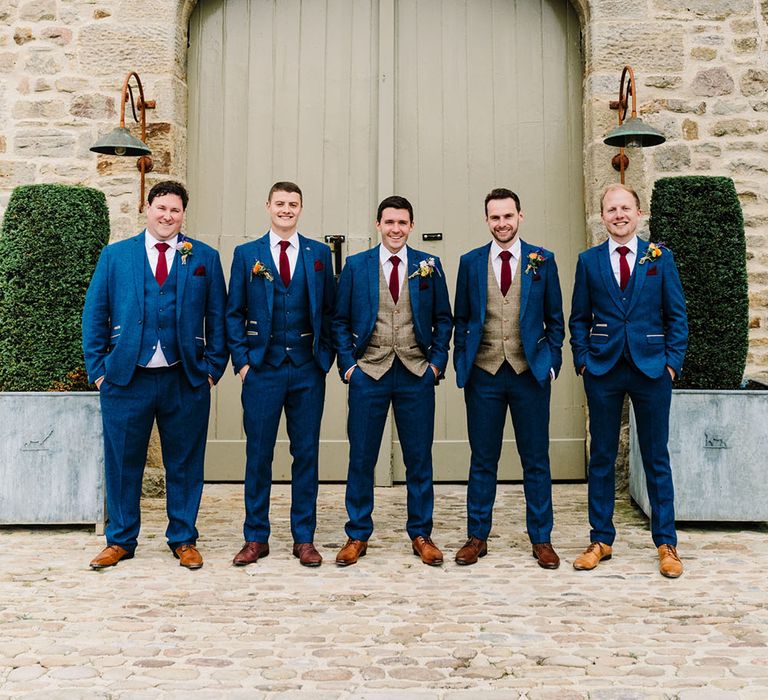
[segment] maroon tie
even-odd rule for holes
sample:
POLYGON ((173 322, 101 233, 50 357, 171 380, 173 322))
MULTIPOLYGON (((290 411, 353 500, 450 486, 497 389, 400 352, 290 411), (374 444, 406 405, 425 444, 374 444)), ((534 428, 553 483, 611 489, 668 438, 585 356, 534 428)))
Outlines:
POLYGON ((168 276, 168 270, 165 252, 170 248, 169 244, 162 242, 155 244, 155 246, 159 252, 159 254, 155 274, 156 279, 159 285, 162 286, 168 276))
POLYGON ((399 297, 400 284, 399 280, 398 267, 400 260, 398 256, 391 256, 390 261, 392 264, 392 269, 389 281, 389 287, 392 298, 395 304, 397 304, 399 297))
POLYGON ((620 287, 623 292, 629 283, 630 275, 629 265, 626 257, 630 250, 627 246, 621 246, 616 249, 620 256, 619 268, 620 272, 620 287))
POLYGON ((507 250, 502 250, 499 255, 502 261, 501 265, 500 284, 500 289, 502 296, 506 296, 512 281, 510 260, 512 256, 511 252, 507 250))
POLYGON ((281 249, 279 257, 279 269, 281 278, 285 286, 288 287, 291 281, 290 266, 289 260, 286 251, 291 242, 284 240, 279 242, 281 249))

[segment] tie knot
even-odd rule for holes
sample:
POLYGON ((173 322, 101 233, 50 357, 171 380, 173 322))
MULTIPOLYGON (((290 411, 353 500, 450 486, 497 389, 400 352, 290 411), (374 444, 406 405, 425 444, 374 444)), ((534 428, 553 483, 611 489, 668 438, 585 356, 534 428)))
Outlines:
POLYGON ((499 254, 499 256, 503 261, 507 262, 511 259, 512 255, 511 251, 506 250, 502 250, 499 254))
POLYGON ((395 268, 399 265, 400 261, 399 257, 394 255, 390 257, 390 261, 395 268))
POLYGON ((630 249, 626 246, 621 246, 616 249, 619 254, 623 257, 625 257, 630 251, 630 249))
POLYGON ((285 252, 290 245, 290 241, 284 240, 280 240, 279 244, 283 252, 285 252))
POLYGON ((156 244, 155 245, 155 246, 160 253, 165 253, 170 247, 169 243, 160 242, 156 244))

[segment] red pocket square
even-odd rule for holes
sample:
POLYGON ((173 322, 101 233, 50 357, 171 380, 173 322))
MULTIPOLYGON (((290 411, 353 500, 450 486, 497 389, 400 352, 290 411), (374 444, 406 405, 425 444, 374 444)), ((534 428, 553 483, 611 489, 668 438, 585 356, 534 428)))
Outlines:
POLYGON ((647 276, 653 276, 657 275, 657 269, 654 265, 654 267, 650 267, 647 272, 647 276))
POLYGON ((206 270, 204 265, 199 265, 195 270, 193 274, 193 276, 205 276, 206 274, 206 270))
POLYGON ((538 272, 533 274, 533 281, 536 282, 540 281, 541 280, 541 276, 538 272))
POLYGON ((320 260, 316 260, 314 263, 314 270, 317 272, 321 271, 325 268, 323 264, 320 260))
POLYGON ((429 288, 429 284, 426 280, 422 278, 419 282, 419 289, 422 290, 427 289, 429 288))

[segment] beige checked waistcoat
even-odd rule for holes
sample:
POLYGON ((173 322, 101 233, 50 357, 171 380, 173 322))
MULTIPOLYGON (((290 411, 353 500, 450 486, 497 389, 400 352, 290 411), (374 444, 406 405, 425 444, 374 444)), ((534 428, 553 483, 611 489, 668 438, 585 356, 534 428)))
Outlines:
POLYGON ((403 280, 397 305, 393 300, 381 266, 379 264, 379 305, 376 323, 363 356, 357 360, 357 365, 368 375, 377 381, 389 370, 396 356, 410 372, 417 376, 424 376, 429 364, 418 346, 415 336, 410 298, 409 284, 407 279, 403 280))
POLYGON ((501 291, 492 267, 491 257, 489 254, 487 285, 487 306, 482 338, 474 363, 477 366, 491 374, 495 375, 506 360, 517 374, 524 372, 528 367, 521 340, 519 319, 522 281, 522 276, 519 262, 517 272, 506 296, 502 296, 501 291))

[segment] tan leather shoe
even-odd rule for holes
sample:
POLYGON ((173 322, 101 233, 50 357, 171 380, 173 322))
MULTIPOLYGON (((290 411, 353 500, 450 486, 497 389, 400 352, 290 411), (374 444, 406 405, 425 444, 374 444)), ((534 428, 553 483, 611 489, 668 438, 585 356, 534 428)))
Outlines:
POLYGON ((479 558, 486 556, 487 552, 487 541, 471 536, 470 536, 465 544, 455 555, 455 562, 459 565, 471 565, 476 563, 479 558))
POLYGON ((585 551, 574 560, 573 567, 578 570, 591 570, 595 568, 601 560, 609 560, 612 556, 612 546, 599 542, 591 542, 585 551))
POLYGON ((335 560, 337 565, 342 566, 347 566, 355 564, 361 556, 365 556, 367 549, 367 542, 359 540, 354 540, 350 538, 338 553, 335 560))
POLYGON ((256 562, 260 559, 269 555, 269 547, 268 543, 252 542, 246 541, 244 545, 238 553, 233 559, 233 566, 245 566, 256 562))
POLYGON ((174 556, 179 559, 180 566, 193 570, 200 569, 203 565, 203 559, 195 545, 189 544, 184 544, 174 550, 174 556))
POLYGON ((91 569, 97 570, 113 566, 123 559, 129 559, 133 558, 134 554, 117 545, 108 545, 91 561, 89 565, 91 569))
POLYGON ((551 543, 532 544, 532 553, 540 567, 547 569, 557 569, 560 564, 560 560, 551 543))
POLYGON ((683 571, 683 566, 674 546, 668 544, 664 544, 658 547, 659 565, 659 570, 662 575, 668 578, 676 578, 682 575, 683 571))
POLYGON ((309 567, 317 567, 321 565, 322 561, 322 557, 317 550, 311 541, 310 543, 303 543, 299 544, 295 543, 293 546, 293 556, 299 558, 301 565, 309 567))
POLYGON ((413 553, 421 558, 423 563, 432 566, 439 566, 443 564, 443 557, 442 553, 432 541, 429 537, 418 536, 412 540, 412 545, 413 553))

